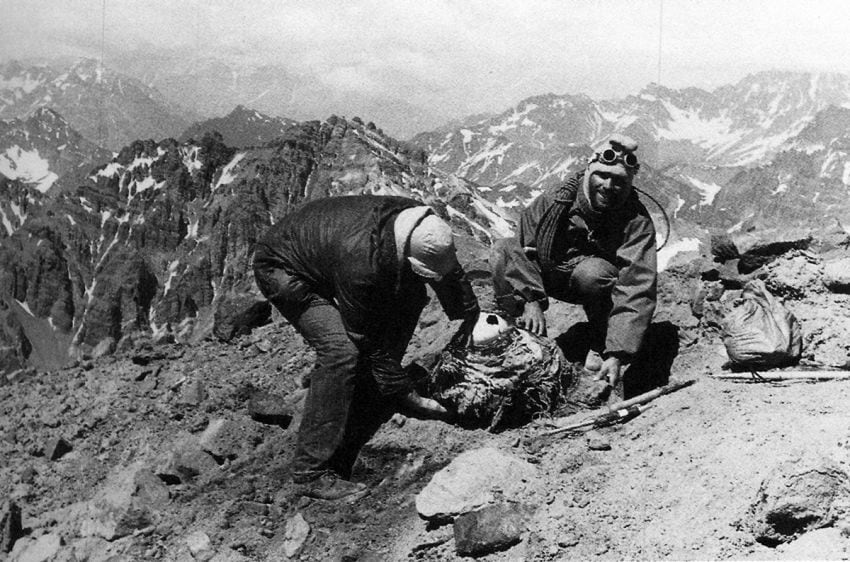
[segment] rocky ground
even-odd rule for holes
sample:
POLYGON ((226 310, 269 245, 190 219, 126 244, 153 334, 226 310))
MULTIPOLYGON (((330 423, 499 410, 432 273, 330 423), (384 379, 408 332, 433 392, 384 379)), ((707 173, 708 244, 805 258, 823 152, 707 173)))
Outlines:
MULTIPOLYGON (((355 502, 329 503, 298 498, 288 479, 302 392, 299 379, 310 369, 314 355, 292 328, 279 320, 227 344, 209 340, 195 345, 153 345, 143 337, 124 340, 114 354, 51 372, 17 371, 0 386, 0 487, 3 548, 10 560, 454 560, 469 552, 487 560, 650 559, 835 559, 850 556, 850 417, 846 416, 850 381, 758 383, 713 379, 727 361, 718 328, 724 306, 730 306, 746 278, 759 276, 799 319, 804 333, 804 361, 835 365, 848 362, 850 259, 845 239, 782 251, 745 274, 735 258, 720 264, 707 256, 674 266, 662 275, 661 296, 648 354, 626 389, 630 395, 642 390, 635 377, 695 382, 691 386, 653 401, 650 408, 627 423, 574 434, 540 437, 547 428, 542 422, 495 433, 394 416, 363 450, 353 478, 371 485, 371 494, 355 502), (473 495, 482 493, 488 507, 480 510, 473 495)), ((454 328, 433 305, 427 308, 410 348, 409 359, 428 365, 447 342, 454 328)), ((556 304, 548 313, 550 332, 567 350, 583 315, 577 307, 556 304)), ((487 302, 486 282, 478 280, 475 287, 487 302)))

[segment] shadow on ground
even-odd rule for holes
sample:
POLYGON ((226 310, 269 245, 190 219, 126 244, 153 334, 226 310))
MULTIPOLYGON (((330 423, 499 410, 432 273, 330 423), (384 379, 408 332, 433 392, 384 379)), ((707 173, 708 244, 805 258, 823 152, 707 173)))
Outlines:
MULTIPOLYGON (((679 328, 671 322, 665 321, 651 324, 647 332, 644 346, 624 374, 624 395, 626 399, 643 393, 668 383, 673 362, 679 351, 679 328)), ((578 322, 554 339, 569 362, 583 364, 590 347, 590 331, 588 322, 578 322)))

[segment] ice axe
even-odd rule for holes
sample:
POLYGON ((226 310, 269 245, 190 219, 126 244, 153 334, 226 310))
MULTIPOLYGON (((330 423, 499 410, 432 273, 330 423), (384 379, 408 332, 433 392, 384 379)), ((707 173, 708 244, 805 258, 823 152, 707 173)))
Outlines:
POLYGON ((537 437, 543 437, 572 432, 581 429, 591 427, 603 427, 617 423, 621 423, 633 418, 649 408, 648 403, 659 397, 679 390, 693 384, 694 380, 671 383, 626 400, 613 404, 589 414, 577 414, 553 420, 550 423, 559 427, 541 434, 537 437))
POLYGON ((762 372, 758 371, 727 373, 712 375, 714 379, 753 382, 767 382, 801 380, 806 381, 810 381, 841 380, 850 378, 850 371, 843 369, 830 369, 826 370, 794 370, 762 372))

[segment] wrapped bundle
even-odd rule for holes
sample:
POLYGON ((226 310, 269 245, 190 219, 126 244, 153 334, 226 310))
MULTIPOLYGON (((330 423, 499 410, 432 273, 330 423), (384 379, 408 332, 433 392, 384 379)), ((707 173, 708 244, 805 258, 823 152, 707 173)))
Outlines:
POLYGON ((521 425, 536 417, 550 414, 563 403, 563 395, 569 385, 570 371, 561 351, 553 341, 507 324, 504 319, 495 314, 484 313, 472 333, 472 342, 468 345, 460 345, 454 341, 445 348, 428 381, 427 394, 457 414, 457 419, 461 425, 487 428, 491 431, 521 425))

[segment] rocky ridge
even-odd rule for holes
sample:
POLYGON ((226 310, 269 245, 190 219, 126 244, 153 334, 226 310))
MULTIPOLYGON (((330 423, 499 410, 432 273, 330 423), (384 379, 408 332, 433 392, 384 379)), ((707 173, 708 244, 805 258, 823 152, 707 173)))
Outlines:
MULTIPOLYGON (((355 468, 355 479, 369 483, 372 494, 351 504, 300 500, 287 477, 301 405, 300 379, 311 368, 314 354, 292 328, 280 319, 225 342, 154 345, 150 339, 125 340, 113 354, 50 372, 17 371, 0 389, 0 449, 8 461, 0 470, 0 496, 8 499, 9 521, 18 513, 21 526, 9 525, 10 559, 183 560, 379 559, 460 560, 472 555, 484 560, 635 559, 786 559, 842 557, 850 546, 846 403, 848 382, 748 384, 713 379, 725 361, 719 330, 724 308, 732 305, 746 279, 761 278, 803 324, 805 361, 831 365, 847 359, 850 317, 843 313, 850 290, 850 257, 847 233, 835 232, 822 237, 772 244, 741 238, 714 245, 737 250, 706 255, 662 273, 659 306, 648 343, 647 362, 635 362, 626 393, 639 393, 642 379, 695 380, 693 386, 655 401, 649 410, 625 424, 567 436, 540 438, 545 426, 536 423, 492 433, 396 416, 369 442, 355 468)), ((456 328, 432 302, 421 318, 406 359, 429 366, 456 328)), ((578 342, 584 316, 578 307, 557 302, 547 313, 551 334, 571 361, 582 361, 578 342)), ((473 285, 483 303, 490 302, 489 281, 481 277, 473 285)), ((467 248, 469 262, 481 261, 483 249, 467 248)))
POLYGON ((233 336, 232 318, 246 313, 251 322, 262 322, 269 310, 253 283, 250 262, 253 243, 270 224, 298 203, 317 197, 362 193, 397 194, 430 202, 470 240, 488 241, 495 232, 508 232, 510 226, 494 206, 468 190, 464 184, 431 176, 425 168, 423 151, 385 136, 373 125, 332 116, 325 122, 308 122, 291 127, 266 145, 240 149, 226 145, 218 133, 209 133, 197 141, 135 141, 109 161, 91 170, 71 189, 52 188, 42 193, 37 186, 14 180, 0 198, 0 205, 7 217, 0 253, 9 267, 0 272, 0 292, 4 297, 2 343, 8 368, 60 366, 67 358, 65 351, 70 342, 72 356, 89 356, 96 348, 111 349, 125 336, 141 331, 166 340, 195 341, 214 333, 225 340, 233 336))
POLYGON ((239 105, 224 117, 211 119, 193 124, 180 136, 179 141, 183 142, 201 138, 208 133, 217 132, 221 134, 223 142, 229 146, 236 148, 242 148, 262 146, 283 135, 288 128, 298 124, 293 120, 279 117, 275 118, 263 114, 239 105))

